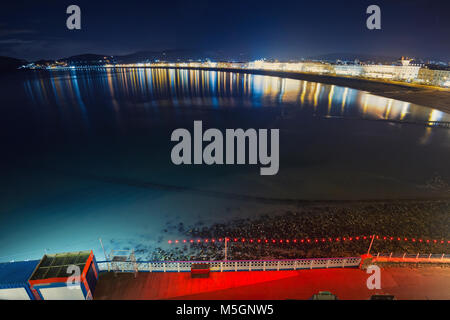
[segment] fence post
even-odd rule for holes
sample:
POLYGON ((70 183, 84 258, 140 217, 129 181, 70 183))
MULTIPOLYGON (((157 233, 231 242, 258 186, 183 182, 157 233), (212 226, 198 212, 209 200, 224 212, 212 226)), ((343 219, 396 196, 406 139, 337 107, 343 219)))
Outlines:
POLYGON ((179 273, 180 271, 180 264, 178 261, 177 265, 177 269, 179 273))
POLYGON ((107 262, 108 268, 108 273, 109 271, 109 266, 108 257, 104 248, 101 238, 99 238, 100 243, 104 253, 106 262, 107 262))
POLYGON ((235 270, 237 273, 237 262, 235 262, 235 270))
POLYGON ((227 243, 228 239, 229 238, 225 237, 225 241, 224 254, 224 260, 227 261, 227 243))
POLYGON ((297 268, 297 260, 295 260, 294 265, 294 270, 298 269, 297 268))
POLYGON ((164 261, 163 266, 163 271, 166 272, 166 264, 164 261))
POLYGON ((223 262, 220 262, 220 272, 223 272, 223 262))
POLYGON ((149 272, 150 272, 154 271, 152 269, 152 264, 150 261, 149 266, 149 272))
POLYGON ((367 254, 368 256, 370 253, 370 251, 373 244, 375 237, 375 233, 373 236, 372 234, 372 239, 369 246, 367 254))
POLYGON ((331 260, 327 259, 326 267, 328 270, 329 265, 329 261, 331 260))
POLYGON ((279 271, 280 263, 278 260, 277 265, 277 271, 279 271))
POLYGON ((266 271, 266 261, 264 261, 263 266, 263 271, 266 271))

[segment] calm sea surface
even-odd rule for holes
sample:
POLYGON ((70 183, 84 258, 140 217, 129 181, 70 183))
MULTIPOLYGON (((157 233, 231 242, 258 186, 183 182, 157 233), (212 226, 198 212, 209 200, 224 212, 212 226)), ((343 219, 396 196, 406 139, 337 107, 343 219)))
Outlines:
POLYGON ((45 252, 93 249, 100 260, 104 257, 97 238, 102 237, 107 251, 116 248, 135 248, 145 244, 149 249, 161 245, 182 229, 196 223, 212 223, 228 218, 285 212, 292 199, 319 200, 344 200, 448 197, 450 178, 450 130, 425 126, 428 121, 450 121, 450 115, 431 108, 377 96, 357 90, 317 83, 257 75, 207 71, 155 69, 101 69, 86 71, 32 71, 0 76, 0 139, 1 143, 0 170, 0 261, 37 258, 45 252), (280 170, 276 176, 259 176, 259 165, 211 166, 176 166, 171 163, 170 152, 173 145, 169 138, 175 128, 187 128, 192 132, 193 120, 203 120, 203 128, 280 128, 280 170))

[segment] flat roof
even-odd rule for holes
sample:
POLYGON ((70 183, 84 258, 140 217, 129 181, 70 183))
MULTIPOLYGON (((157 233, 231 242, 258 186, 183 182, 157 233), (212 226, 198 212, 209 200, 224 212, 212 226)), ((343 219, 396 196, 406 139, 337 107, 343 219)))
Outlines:
POLYGON ((72 252, 52 254, 46 254, 42 259, 38 267, 33 274, 29 280, 39 280, 53 278, 64 278, 69 276, 67 270, 70 265, 75 265, 79 267, 82 271, 90 255, 91 251, 79 251, 77 252, 72 252))
POLYGON ((39 260, 34 260, 30 261, 10 262, 4 263, 0 263, 0 288, 8 288, 26 285, 29 279, 39 262, 39 260))

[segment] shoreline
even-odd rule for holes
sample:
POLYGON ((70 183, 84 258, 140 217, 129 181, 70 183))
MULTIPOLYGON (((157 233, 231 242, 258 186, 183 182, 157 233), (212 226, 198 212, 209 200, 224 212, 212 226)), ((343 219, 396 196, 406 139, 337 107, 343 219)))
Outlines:
MULTIPOLYGON (((392 81, 377 79, 349 77, 332 75, 325 75, 309 73, 248 69, 222 68, 190 67, 168 66, 121 66, 117 67, 107 67, 113 69, 164 69, 195 70, 225 72, 260 75, 276 77, 313 82, 350 88, 367 92, 371 94, 383 97, 411 103, 426 107, 432 108, 450 114, 450 89, 433 86, 396 81, 392 81)), ((45 69, 25 69, 28 71, 50 71, 45 69)), ((98 68, 107 68, 103 66, 91 66, 98 68)), ((0 73, 0 75, 10 74, 12 73, 0 73)), ((76 69, 82 70, 85 68, 81 67, 76 69)), ((18 70, 15 72, 20 72, 24 70, 18 70)))
POLYGON ((340 203, 319 203, 307 205, 299 205, 295 208, 287 208, 281 212, 266 214, 252 218, 240 218, 221 223, 206 225, 199 223, 186 227, 180 234, 179 242, 170 244, 169 247, 159 247, 151 252, 144 250, 140 254, 149 254, 144 260, 186 261, 191 260, 224 260, 224 244, 217 239, 229 237, 228 260, 258 260, 338 257, 346 257, 367 253, 371 235, 380 236, 374 243, 371 252, 415 254, 419 253, 439 253, 448 252, 450 237, 448 226, 450 222, 450 199, 446 200, 370 202, 340 203), (181 239, 187 239, 184 244, 181 239), (256 239, 262 239, 259 244, 256 239), (210 239, 206 243, 203 239, 210 239), (194 243, 189 243, 192 238, 194 243), (290 239, 289 244, 285 239, 290 239), (297 239, 295 244, 292 239, 297 239))

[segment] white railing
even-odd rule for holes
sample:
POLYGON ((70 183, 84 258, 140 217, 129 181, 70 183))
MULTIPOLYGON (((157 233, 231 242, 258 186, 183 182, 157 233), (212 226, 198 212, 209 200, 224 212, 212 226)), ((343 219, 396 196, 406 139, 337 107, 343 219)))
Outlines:
MULTIPOLYGON (((199 263, 205 264, 206 263, 210 265, 210 270, 214 272, 239 271, 270 271, 293 270, 307 269, 330 268, 341 268, 358 267, 361 261, 361 257, 350 257, 346 258, 328 258, 306 259, 274 260, 249 260, 227 261, 136 261, 138 271, 145 272, 190 272, 192 264, 199 263)), ((135 272, 135 265, 129 262, 113 262, 118 268, 114 271, 127 272, 135 272)), ((99 261, 98 266, 100 271, 112 271, 111 262, 107 261, 99 261)))
POLYGON ((414 254, 400 253, 377 253, 373 254, 373 258, 377 261, 382 261, 403 262, 401 261, 410 262, 425 262, 446 263, 450 263, 450 254, 444 254, 446 253, 441 254, 421 253, 414 254))

